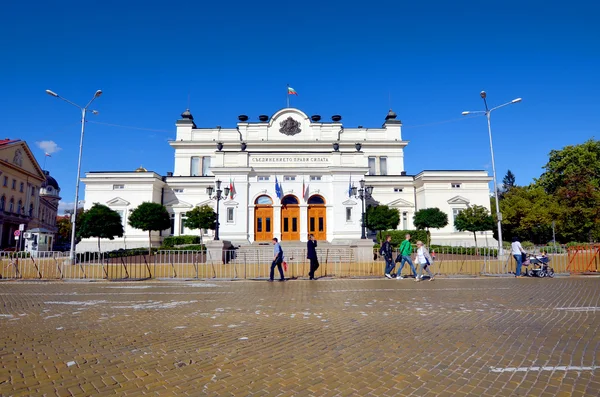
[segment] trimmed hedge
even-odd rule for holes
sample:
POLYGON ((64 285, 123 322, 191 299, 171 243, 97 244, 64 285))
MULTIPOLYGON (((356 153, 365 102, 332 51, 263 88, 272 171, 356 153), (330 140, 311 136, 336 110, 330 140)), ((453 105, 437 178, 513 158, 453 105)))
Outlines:
POLYGON ((175 247, 166 247, 164 246, 159 249, 161 250, 166 250, 175 251, 179 250, 184 251, 205 251, 205 246, 200 244, 196 244, 192 245, 187 245, 175 247))
POLYGON ((405 236, 407 233, 411 235, 411 239, 410 242, 415 245, 418 240, 423 241, 425 244, 427 241, 427 230, 388 230, 381 233, 384 239, 386 235, 390 235, 392 237, 391 242, 392 246, 397 247, 405 240, 405 236))
MULTIPOLYGON (((102 256, 104 258, 113 258, 135 256, 148 254, 148 248, 137 248, 133 249, 127 249, 129 250, 122 249, 111 251, 101 252, 87 252, 77 253, 77 261, 85 262, 85 260, 98 259, 102 256)), ((155 253, 159 250, 156 248, 151 248, 152 253, 155 253)))
POLYGON ((185 235, 183 236, 171 236, 164 238, 162 246, 168 248, 172 248, 176 246, 183 245, 200 244, 200 237, 191 235, 185 235))

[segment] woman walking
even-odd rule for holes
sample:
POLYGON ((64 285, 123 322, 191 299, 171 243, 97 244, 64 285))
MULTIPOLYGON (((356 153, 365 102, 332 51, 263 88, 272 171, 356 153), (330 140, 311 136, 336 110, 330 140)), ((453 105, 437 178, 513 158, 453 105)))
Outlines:
POLYGON ((429 281, 433 281, 434 277, 433 273, 429 270, 429 266, 434 262, 426 246, 421 241, 417 241, 417 249, 416 262, 420 265, 418 274, 415 279, 416 283, 423 280, 423 270, 427 271, 429 277, 429 281))

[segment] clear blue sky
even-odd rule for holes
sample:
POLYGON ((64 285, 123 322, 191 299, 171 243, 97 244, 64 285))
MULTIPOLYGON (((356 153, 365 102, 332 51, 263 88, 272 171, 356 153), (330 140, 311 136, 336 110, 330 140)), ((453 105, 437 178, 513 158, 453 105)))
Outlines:
POLYGON ((101 113, 90 121, 149 129, 153 131, 87 123, 82 170, 133 170, 141 165, 162 174, 173 169, 173 152, 167 141, 175 136, 175 122, 189 103, 198 126, 234 127, 240 113, 256 119, 259 114, 272 114, 284 105, 287 82, 299 92, 292 104, 309 114, 342 114, 345 126, 381 126, 390 103, 404 124, 403 138, 411 141, 404 155, 409 175, 425 169, 487 169, 492 173, 485 118, 462 118, 461 111, 483 109, 479 91, 486 90, 492 107, 521 96, 524 101, 493 113, 492 122, 499 180, 509 168, 516 174, 518 184, 527 184, 540 175, 549 150, 600 136, 600 76, 600 5, 591 1, 410 1, 347 2, 306 0, 301 2, 263 1, 196 2, 132 1, 49 1, 7 2, 0 13, 0 129, 4 137, 25 139, 42 164, 44 152, 35 142, 52 141, 60 148, 46 164, 61 185, 63 202, 73 202, 79 135, 79 110, 43 93, 48 88, 83 106, 98 88, 105 92, 93 105, 101 113))

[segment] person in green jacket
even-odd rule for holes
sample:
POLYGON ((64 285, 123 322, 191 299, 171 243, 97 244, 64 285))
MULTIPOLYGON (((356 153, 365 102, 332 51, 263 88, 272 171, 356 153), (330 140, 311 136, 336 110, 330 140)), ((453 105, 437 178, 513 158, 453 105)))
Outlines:
POLYGON ((409 264, 414 277, 416 277, 416 271, 413 263, 411 257, 413 251, 412 246, 410 242, 410 238, 411 238, 410 234, 406 234, 405 239, 401 244, 399 248, 399 252, 398 256, 394 262, 401 262, 397 274, 396 279, 401 279, 405 278, 400 274, 406 261, 409 264))

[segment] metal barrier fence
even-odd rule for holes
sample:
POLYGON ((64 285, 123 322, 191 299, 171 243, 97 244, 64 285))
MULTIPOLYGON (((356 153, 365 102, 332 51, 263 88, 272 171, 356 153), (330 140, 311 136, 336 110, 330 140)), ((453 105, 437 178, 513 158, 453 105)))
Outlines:
MULTIPOLYGON (((146 252, 128 256, 118 256, 108 253, 78 253, 77 260, 73 265, 68 252, 39 252, 33 256, 26 252, 0 252, 0 279, 80 279, 103 280, 178 279, 268 279, 273 258, 272 246, 259 247, 243 247, 237 250, 225 250, 215 257, 210 251, 160 251, 150 256, 146 252)), ((498 257, 495 249, 464 247, 442 247, 431 250, 435 259, 432 268, 433 273, 444 275, 500 275, 515 273, 515 262, 509 250, 505 250, 505 255, 498 257)), ((317 277, 356 277, 383 276, 386 261, 378 255, 378 249, 374 250, 372 260, 361 262, 357 261, 351 248, 345 247, 317 248, 320 266, 316 273, 317 277)), ((556 273, 573 273, 596 272, 600 271, 600 243, 568 248, 564 246, 548 247, 536 247, 526 250, 531 254, 538 254, 544 249, 550 258, 550 265, 556 273)), ((286 277, 307 277, 310 266, 305 249, 290 248, 285 251, 286 277)), ((410 267, 405 264, 402 275, 411 275, 410 267)))

